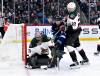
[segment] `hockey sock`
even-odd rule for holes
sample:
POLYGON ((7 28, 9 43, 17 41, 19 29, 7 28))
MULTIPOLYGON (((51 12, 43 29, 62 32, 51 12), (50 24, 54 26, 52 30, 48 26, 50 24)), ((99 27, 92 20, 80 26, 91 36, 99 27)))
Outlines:
POLYGON ((77 62, 77 59, 75 51, 73 51, 69 53, 71 57, 73 62, 77 62))
POLYGON ((83 59, 88 61, 88 59, 83 49, 79 51, 79 53, 83 59))

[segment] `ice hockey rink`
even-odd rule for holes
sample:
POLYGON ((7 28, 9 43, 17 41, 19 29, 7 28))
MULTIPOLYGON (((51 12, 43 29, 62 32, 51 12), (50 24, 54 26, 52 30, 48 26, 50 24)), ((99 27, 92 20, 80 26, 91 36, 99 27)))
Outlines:
MULTIPOLYGON (((58 68, 46 69, 48 70, 40 69, 28 69, 24 68, 24 65, 21 59, 21 44, 19 43, 15 44, 17 43, 9 44, 10 43, 3 45, 4 44, 0 45, 0 76, 90 76, 88 75, 93 76, 99 76, 100 74, 100 56, 94 56, 93 54, 96 50, 97 41, 81 41, 81 43, 90 61, 90 64, 88 65, 82 65, 84 66, 80 65, 77 69, 70 69, 69 66, 72 62, 68 53, 66 49, 65 50, 66 54, 64 55, 62 61, 61 59, 59 66, 59 70, 58 68)), ((79 62, 81 59, 81 58, 79 54, 77 52, 76 50, 76 52, 79 62)))

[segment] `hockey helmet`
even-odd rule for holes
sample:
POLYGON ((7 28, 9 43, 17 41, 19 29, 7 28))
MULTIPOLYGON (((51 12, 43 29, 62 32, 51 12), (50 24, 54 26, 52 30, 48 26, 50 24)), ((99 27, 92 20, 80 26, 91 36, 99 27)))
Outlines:
POLYGON ((59 25, 61 23, 62 17, 60 16, 56 16, 55 19, 57 25, 59 25))
POLYGON ((70 2, 69 4, 68 2, 67 8, 68 12, 74 12, 76 9, 76 4, 74 2, 70 2))
POLYGON ((100 16, 97 20, 97 24, 100 25, 100 16))
POLYGON ((62 17, 61 16, 57 16, 56 15, 55 20, 58 21, 62 20, 62 17))

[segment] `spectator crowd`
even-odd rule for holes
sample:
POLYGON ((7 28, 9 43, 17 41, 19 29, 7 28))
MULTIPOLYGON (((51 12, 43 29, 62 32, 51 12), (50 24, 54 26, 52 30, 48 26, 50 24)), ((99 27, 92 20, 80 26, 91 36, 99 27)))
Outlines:
MULTIPOLYGON (((43 23, 47 24, 49 23, 48 19, 50 18, 54 18, 53 19, 58 15, 62 16, 63 18, 67 13, 66 5, 71 1, 76 1, 79 7, 79 8, 81 12, 82 10, 83 14, 82 16, 86 16, 85 17, 88 23, 93 24, 97 23, 95 21, 99 16, 100 18, 100 10, 97 9, 100 8, 100 7, 97 6, 97 2, 100 2, 100 0, 96 1, 98 0, 3 0, 3 16, 7 18, 10 23, 22 23, 24 22, 29 23, 27 22, 32 23, 36 23, 34 24, 38 23, 42 24, 43 23), (88 21, 89 20, 91 21, 88 21)), ((2 3, 0 0, 0 13, 2 10, 2 3)))

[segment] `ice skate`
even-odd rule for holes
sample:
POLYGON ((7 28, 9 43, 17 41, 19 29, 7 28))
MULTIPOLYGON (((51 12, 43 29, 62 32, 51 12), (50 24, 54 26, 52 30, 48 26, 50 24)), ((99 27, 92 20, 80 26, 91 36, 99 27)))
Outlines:
POLYGON ((70 67, 71 69, 78 68, 79 68, 79 63, 77 62, 75 62, 71 64, 70 67))
POLYGON ((46 70, 48 69, 48 66, 47 65, 43 65, 39 68, 46 70))
POLYGON ((100 52, 96 51, 98 52, 94 52, 94 55, 99 55, 100 53, 100 52))
POLYGON ((41 67, 38 66, 34 66, 26 65, 25 68, 30 69, 36 69, 41 67))
POLYGON ((33 67, 27 64, 26 66, 25 64, 25 68, 29 69, 33 69, 31 68, 33 67))
POLYGON ((89 60, 84 60, 80 61, 80 63, 81 65, 85 65, 89 64, 89 60))

